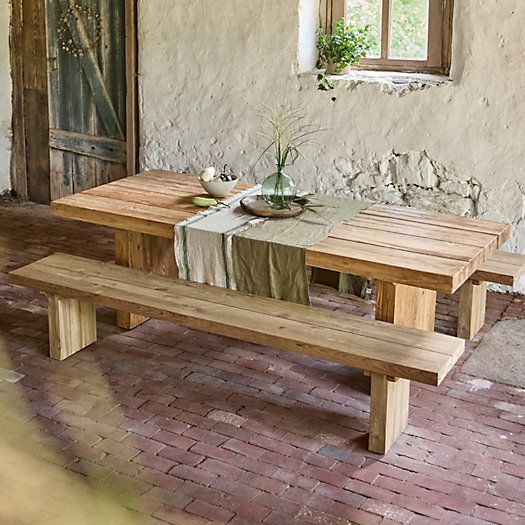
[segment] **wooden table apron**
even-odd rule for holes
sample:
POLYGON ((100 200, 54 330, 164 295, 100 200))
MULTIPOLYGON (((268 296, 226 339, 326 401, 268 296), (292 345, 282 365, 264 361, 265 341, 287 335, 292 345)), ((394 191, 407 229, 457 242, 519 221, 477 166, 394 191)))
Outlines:
MULTIPOLYGON (((434 327, 437 291, 453 293, 477 270, 479 266, 510 237, 510 225, 399 207, 376 204, 361 212, 321 242, 307 250, 306 263, 310 266, 354 274, 378 280, 376 319, 403 326, 432 331, 434 327)), ((115 257, 117 264, 169 276, 177 276, 173 242, 175 224, 200 211, 191 202, 191 197, 203 191, 195 177, 164 171, 154 171, 121 180, 54 201, 51 208, 54 215, 115 228, 115 257)), ((370 450, 387 450, 407 425, 408 411, 409 381, 373 373, 371 379, 370 450)), ((129 329, 143 322, 145 318, 124 312, 118 312, 118 326, 129 329)), ((249 187, 239 184, 237 191, 249 187)))

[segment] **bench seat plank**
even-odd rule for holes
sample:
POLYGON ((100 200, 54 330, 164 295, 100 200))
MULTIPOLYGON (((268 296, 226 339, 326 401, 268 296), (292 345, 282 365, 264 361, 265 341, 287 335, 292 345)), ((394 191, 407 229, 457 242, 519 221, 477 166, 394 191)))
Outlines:
POLYGON ((346 315, 274 300, 145 273, 114 265, 63 254, 56 254, 10 273, 11 282, 36 289, 48 294, 62 296, 177 323, 192 328, 323 359, 381 374, 438 386, 464 350, 464 343, 450 336, 399 327, 386 323, 352 318, 346 315))
POLYGON ((525 272, 525 255, 499 251, 492 255, 480 267, 470 279, 510 286, 515 286, 520 278, 525 272))

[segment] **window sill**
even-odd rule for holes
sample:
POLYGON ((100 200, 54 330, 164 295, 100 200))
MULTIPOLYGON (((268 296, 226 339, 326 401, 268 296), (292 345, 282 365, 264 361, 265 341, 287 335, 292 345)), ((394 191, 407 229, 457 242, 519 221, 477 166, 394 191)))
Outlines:
POLYGON ((349 83, 351 88, 361 84, 378 84, 382 92, 401 96, 411 92, 426 89, 432 87, 448 85, 452 84, 452 79, 447 76, 419 73, 392 72, 384 71, 356 70, 352 70, 347 74, 339 76, 331 75, 328 78, 336 83, 343 82, 349 83))

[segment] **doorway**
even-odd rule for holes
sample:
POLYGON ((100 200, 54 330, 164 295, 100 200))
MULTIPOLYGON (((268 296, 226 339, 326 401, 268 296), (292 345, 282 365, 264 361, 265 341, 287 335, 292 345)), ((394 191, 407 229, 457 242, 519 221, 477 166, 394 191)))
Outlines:
POLYGON ((12 57, 14 90, 13 127, 13 164, 12 169, 13 189, 20 197, 43 203, 135 174, 137 169, 137 73, 136 0, 13 0, 12 31, 12 57))

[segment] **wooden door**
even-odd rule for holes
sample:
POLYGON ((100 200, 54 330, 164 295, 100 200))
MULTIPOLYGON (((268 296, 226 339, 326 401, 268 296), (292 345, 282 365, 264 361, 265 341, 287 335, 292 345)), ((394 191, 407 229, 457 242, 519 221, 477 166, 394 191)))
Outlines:
POLYGON ((126 27, 128 2, 124 0, 46 0, 47 51, 48 65, 50 196, 52 200, 127 176, 128 149, 127 140, 130 128, 127 124, 127 87, 130 77, 127 73, 126 27))

